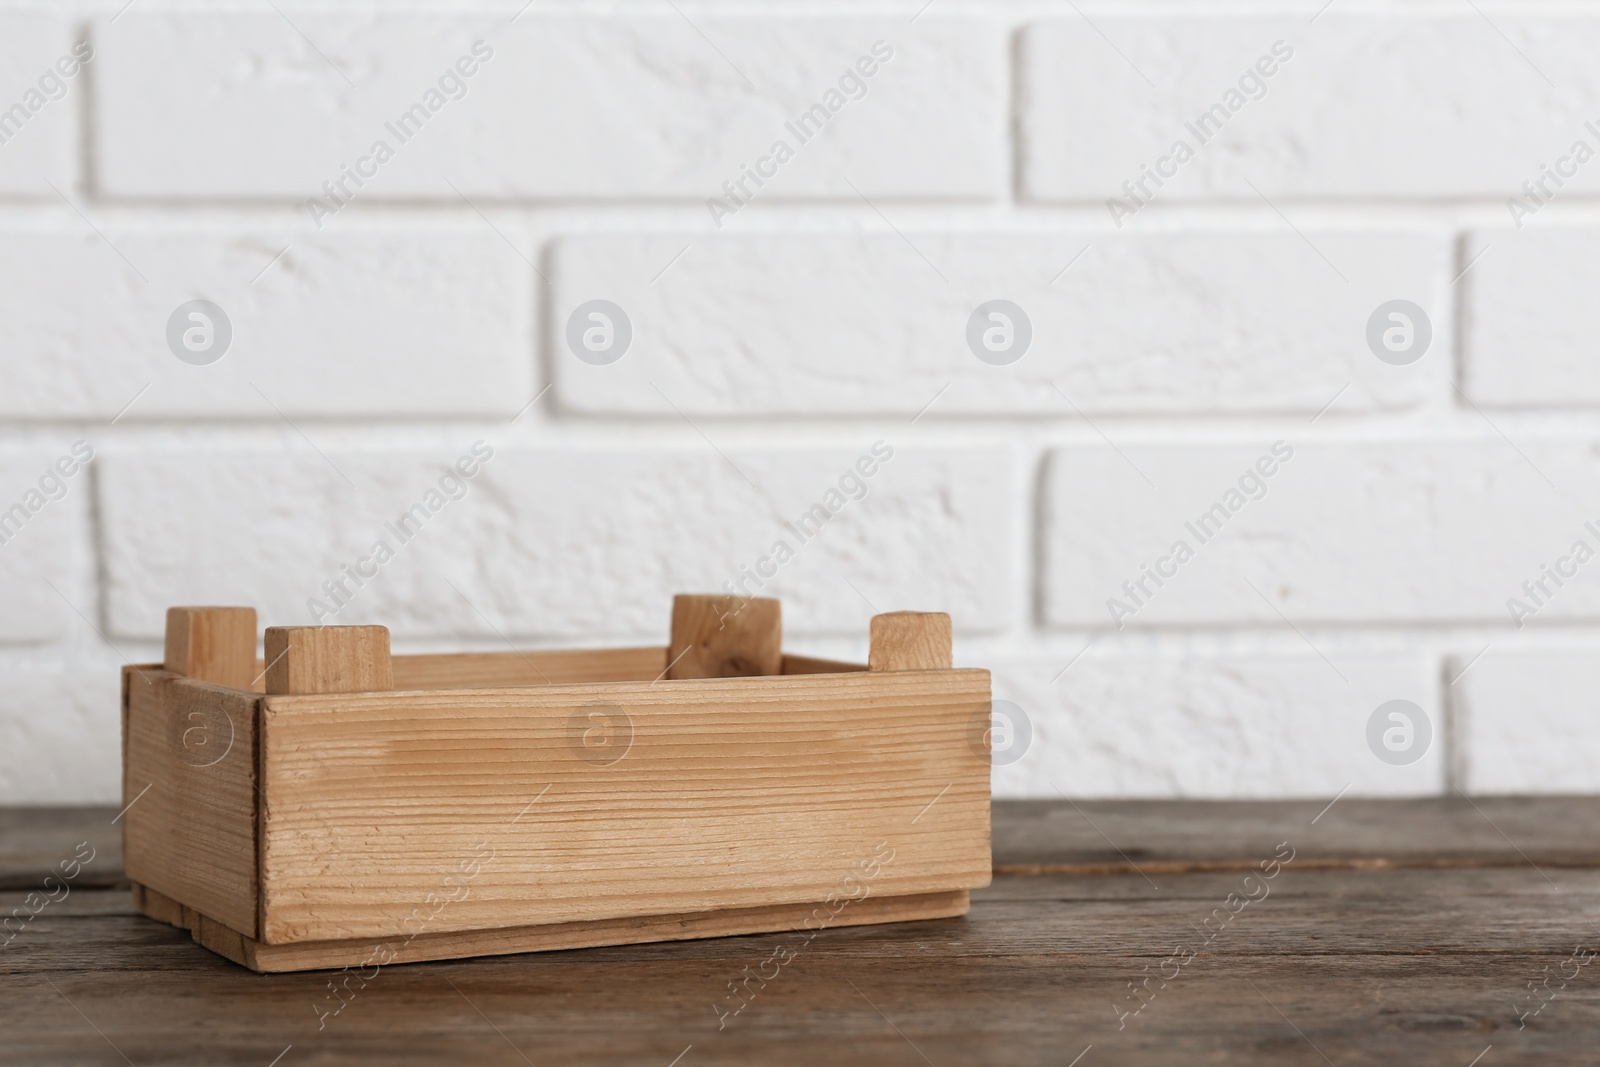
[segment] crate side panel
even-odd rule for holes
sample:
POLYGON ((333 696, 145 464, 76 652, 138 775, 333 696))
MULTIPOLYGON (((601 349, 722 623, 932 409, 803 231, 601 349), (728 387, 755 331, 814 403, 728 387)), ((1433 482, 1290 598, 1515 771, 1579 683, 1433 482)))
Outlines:
POLYGON ((424 689, 458 689, 500 686, 521 686, 638 680, 651 682, 663 674, 667 665, 667 649, 662 646, 589 650, 561 650, 405 655, 392 657, 393 688, 399 690, 424 689))
POLYGON ((141 669, 128 676, 124 757, 125 803, 130 804, 122 817, 127 877, 245 934, 257 935, 256 750, 257 695, 171 675, 166 671, 141 669))
POLYGON ((988 719, 989 679, 986 671, 964 670, 624 683, 509 689, 267 698, 262 721, 262 774, 267 801, 262 833, 263 941, 270 944, 414 934, 718 910, 823 900, 867 884, 875 897, 975 888, 989 882, 989 757, 981 745, 988 719))

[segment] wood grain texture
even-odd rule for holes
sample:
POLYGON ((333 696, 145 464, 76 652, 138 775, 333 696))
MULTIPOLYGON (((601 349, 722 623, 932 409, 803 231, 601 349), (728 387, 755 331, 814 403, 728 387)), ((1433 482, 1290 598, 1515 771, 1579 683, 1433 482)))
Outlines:
POLYGON ((130 878, 242 932, 254 935, 257 929, 256 750, 259 696, 155 670, 125 667, 124 804, 128 806, 121 819, 123 861, 130 878))
MULTIPOLYGON (((1106 836, 1138 864, 1164 871, 1236 870, 1254 866, 1281 841, 1307 827, 1326 805, 1324 801, 1080 800, 1072 802, 995 799, 993 809, 993 861, 996 873, 1127 874, 1131 869, 1106 836)), ((1542 868, 1600 867, 1600 796, 1476 797, 1369 799, 1345 797, 1318 819, 1316 839, 1303 842, 1297 866, 1383 868, 1424 867, 1452 868, 1538 865, 1542 868)), ((73 884, 100 887, 116 885, 121 875, 119 805, 63 806, 0 807, 0 890, 35 887, 81 841, 89 841, 98 854, 73 884)))
POLYGON ((944 613, 895 612, 876 615, 870 621, 869 669, 873 671, 949 670, 953 664, 952 643, 952 627, 950 617, 944 613))
POLYGON ((135 910, 141 915, 172 926, 189 929, 196 920, 197 913, 187 908, 178 901, 146 886, 133 882, 131 888, 135 910))
POLYGON ((83 866, 72 884, 83 887, 113 887, 123 878, 120 822, 114 822, 121 805, 89 806, 0 806, 0 891, 38 888, 46 877, 57 874, 60 864, 74 857, 79 843, 87 843, 95 858, 83 866))
POLYGON ((352 693, 391 690, 393 685, 389 632, 384 626, 294 626, 268 628, 265 635, 266 693, 274 694, 352 693))
POLYGON ((672 679, 719 678, 779 675, 782 669, 781 603, 776 599, 710 595, 675 595, 671 618, 668 677, 672 679))
POLYGON ((1126 873, 1132 864, 1147 872, 1249 869, 1284 839, 1302 848, 1297 866, 1351 867, 1461 867, 1536 864, 1541 867, 1600 866, 1600 797, 1467 797, 1459 795, 1401 800, 1344 797, 1310 800, 1194 801, 1104 800, 995 802, 994 859, 996 874, 1126 873))
POLYGON ((267 946, 163 898, 152 900, 134 894, 141 914, 189 931, 196 943, 258 973, 280 973, 319 969, 366 968, 379 961, 382 965, 730 936, 793 930, 818 930, 877 923, 919 921, 964 915, 971 907, 968 891, 954 891, 912 896, 866 897, 835 909, 818 902, 685 914, 602 920, 444 933, 426 933, 383 940, 319 941, 267 946))
POLYGON ((256 611, 248 607, 171 607, 166 616, 164 668, 172 673, 232 688, 249 689, 257 676, 256 651, 258 636, 256 611))
POLYGON ((785 675, 791 675, 862 672, 868 669, 868 665, 815 657, 786 654, 783 658, 781 673, 785 675))
POLYGON ((522 686, 617 681, 653 681, 663 676, 668 659, 666 646, 636 648, 407 655, 391 657, 394 690, 425 690, 522 686))
MULTIPOLYGON (((1188 1067, 1196 1063, 1351 1067, 1417 1064, 1465 1067, 1492 1045, 1477 1067, 1589 1063, 1600 1026, 1600 979, 1592 963, 1519 1030, 1516 1009, 1527 983, 1557 971, 1595 916, 1600 870, 1554 871, 1555 887, 1529 866, 1471 870, 1297 870, 1294 863, 1275 880, 1272 896, 1248 908, 1121 1030, 1112 1005, 1239 883, 1237 873, 1181 874, 1147 883, 1138 876, 1006 877, 973 894, 971 912, 959 919, 826 929, 806 944, 782 933, 333 972, 257 976, 201 948, 186 933, 136 916, 127 892, 82 891, 47 909, 0 954, 0 1063, 173 1064, 320 1064, 658 1065, 772 1064, 787 1067, 826 1063, 1051 1065, 1100 1064, 1188 1067), (796 957, 770 981, 752 980, 748 1007, 724 1021, 715 1007, 734 1003, 728 988, 788 948, 796 957)), ((1415 826, 1403 802, 1389 802, 1396 818, 1415 826)))
POLYGON ((270 800, 262 830, 263 943, 392 937, 475 856, 491 855, 471 881, 471 894, 430 918, 430 932, 708 911, 822 899, 883 841, 896 853, 873 882, 873 893, 888 896, 974 888, 989 881, 989 761, 969 744, 970 722, 988 709, 989 673, 966 670, 677 681, 468 691, 266 697, 261 740, 262 789, 270 800), (588 748, 595 716, 610 724, 610 747, 588 748))

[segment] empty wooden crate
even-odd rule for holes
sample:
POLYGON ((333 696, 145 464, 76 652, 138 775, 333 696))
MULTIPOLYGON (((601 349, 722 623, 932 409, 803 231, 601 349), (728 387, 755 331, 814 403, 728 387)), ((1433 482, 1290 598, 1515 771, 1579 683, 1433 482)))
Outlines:
POLYGON ((898 612, 873 618, 868 666, 782 654, 779 606, 774 600, 678 596, 668 647, 390 656, 388 630, 378 626, 269 627, 258 659, 255 611, 248 608, 171 608, 164 664, 123 670, 124 858, 141 913, 189 929, 198 943, 257 971, 299 970, 956 916, 968 911, 968 890, 989 883, 989 674, 951 667, 949 616, 898 612))

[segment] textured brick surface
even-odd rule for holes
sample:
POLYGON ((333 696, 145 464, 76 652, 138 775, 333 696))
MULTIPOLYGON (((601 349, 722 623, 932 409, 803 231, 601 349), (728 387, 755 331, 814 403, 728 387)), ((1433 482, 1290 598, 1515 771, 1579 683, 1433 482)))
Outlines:
POLYGON ((1474 649, 1461 654, 1452 674, 1472 663, 1457 683, 1459 744, 1463 788, 1479 793, 1575 793, 1595 791, 1600 755, 1600 718, 1594 713, 1596 694, 1600 689, 1600 660, 1593 646, 1576 647, 1565 641, 1560 647, 1541 652, 1491 649, 1473 664, 1474 649))
POLYGON ((503 412, 509 418, 533 396, 533 359, 526 346, 535 297, 532 272, 487 228, 346 231, 337 237, 268 232, 199 230, 164 218, 162 228, 103 226, 104 239, 82 224, 59 231, 0 227, 0 319, 7 323, 7 343, 0 347, 0 415, 16 418, 69 417, 125 418, 136 422, 163 416, 222 416, 278 422, 282 415, 438 415, 503 412), (181 362, 168 346, 168 320, 179 306, 197 297, 219 305, 232 326, 232 341, 222 358, 202 367, 181 362))
POLYGON ((1561 586, 1547 583, 1539 604, 1522 587, 1570 554, 1576 540, 1600 551, 1600 502, 1600 455, 1587 440, 1516 448, 1503 441, 1304 444, 1264 437, 1249 445, 1095 447, 1057 450, 1049 461, 1045 602, 1049 621, 1064 625, 1135 629, 1172 624, 1446 623, 1468 621, 1510 627, 1518 621, 1506 602, 1518 597, 1542 619, 1600 620, 1600 566, 1587 570, 1574 561, 1561 565, 1573 573, 1561 586))
POLYGON ((559 400, 579 411, 608 412, 681 410, 705 414, 887 412, 915 415, 939 394, 933 413, 1031 413, 1068 417, 1081 410, 1177 412, 1299 410, 1315 414, 1339 393, 1347 410, 1398 407, 1416 402, 1446 369, 1442 358, 1405 369, 1382 364, 1364 347, 1366 321, 1377 305, 1401 295, 1434 308, 1440 350, 1447 349, 1447 243, 1403 234, 1317 236, 1334 269, 1293 233, 1184 235, 1117 239, 1085 231, 1045 236, 1031 234, 732 237, 655 236, 567 239, 557 248, 550 336, 559 400), (619 362, 594 366, 574 356, 566 332, 574 311, 593 299, 608 299, 628 314, 634 338, 619 362), (1019 305, 1031 324, 1032 340, 1019 361, 998 366, 981 361, 968 344, 968 322, 980 305, 998 297, 1019 305))
POLYGON ((950 611, 960 665, 994 668, 996 695, 1024 707, 1038 731, 1028 757, 993 776, 1005 795, 1310 796, 1600 788, 1588 734, 1586 651, 1600 641, 1600 382, 1594 293, 1600 252, 1600 8, 1593 4, 1164 5, 1055 0, 979 5, 674 0, 672 4, 433 4, 393 10, 337 0, 209 7, 165 1, 0 3, 0 515, 80 438, 99 456, 0 549, 0 802, 114 798, 115 665, 152 652, 169 604, 253 603, 266 623, 381 622, 408 651, 664 643, 673 593, 745 590, 783 597, 789 649, 864 660, 869 616, 896 608, 950 611), (1420 762, 1394 767, 1372 754, 1367 719, 1385 699, 1415 701, 1436 730, 1420 762), (169 345, 173 313, 196 298, 219 305, 233 335, 222 359, 198 366, 169 345), (10 136, 3 116, 82 37, 94 59, 10 136), (1379 344, 1394 300, 1420 307, 1430 344, 1412 363, 1379 344), (1021 308, 1030 342, 1014 362, 982 346, 991 300, 1021 308), (440 486, 447 468, 481 439, 495 454, 472 479, 440 486), (857 485, 840 479, 879 440, 895 452, 857 485), (813 537, 786 527, 820 504, 831 517, 813 537), (406 539, 385 526, 416 504, 427 516, 406 539))
POLYGON ((76 612, 94 615, 93 593, 85 584, 86 573, 92 566, 88 524, 93 475, 73 458, 71 437, 48 442, 0 449, 0 606, 0 645, 12 643, 28 644, 58 641, 87 626, 76 612))
POLYGON ((73 47, 82 36, 74 33, 68 19, 36 11, 0 11, 0 194, 56 200, 74 185, 78 167, 78 133, 88 77, 73 47))
POLYGON ((385 140, 395 156, 363 168, 376 174, 357 198, 437 197, 474 196, 673 198, 702 203, 785 140, 794 158, 764 166, 775 175, 757 198, 822 196, 855 202, 864 195, 996 197, 1003 187, 1006 80, 999 27, 964 19, 843 18, 685 17, 664 6, 659 13, 574 17, 528 13, 509 25, 513 10, 491 8, 452 17, 434 15, 336 16, 299 13, 293 27, 276 13, 131 13, 96 32, 105 54, 106 120, 99 133, 107 188, 132 195, 311 196, 385 140), (418 134, 398 120, 432 90, 439 94, 418 134), (819 103, 828 109, 827 122, 790 132, 785 126, 819 103), (474 74, 448 81, 454 63, 465 55, 474 74))
POLYGON ((1478 404, 1497 407, 1592 406, 1600 402, 1600 366, 1594 358, 1596 337, 1600 332, 1600 309, 1591 296, 1600 280, 1600 229, 1541 228, 1540 223, 1529 223, 1520 233, 1475 233, 1465 243, 1464 256, 1478 259, 1465 277, 1464 314, 1466 325, 1464 361, 1465 392, 1478 404))
POLYGON ((44 663, 0 657, 7 684, 0 686, 0 804, 117 803, 121 795, 120 661, 114 654, 82 648, 44 663))
POLYGON ((956 452, 898 447, 869 479, 851 473, 875 442, 864 438, 857 448, 776 452, 685 447, 662 450, 500 450, 449 500, 404 539, 388 524, 425 498, 471 441, 433 456, 238 452, 214 456, 172 451, 110 457, 105 464, 107 521, 122 531, 108 556, 109 615, 116 633, 154 638, 169 602, 254 603, 264 624, 383 622, 401 637, 444 635, 583 638, 638 637, 665 644, 673 592, 720 592, 746 569, 776 571, 764 588, 747 583, 746 592, 783 597, 787 631, 864 633, 873 610, 948 610, 967 631, 998 628, 1007 622, 1012 533, 1007 502, 1016 490, 1009 454, 1001 448, 956 452), (315 618, 311 598, 332 604, 321 585, 359 562, 381 539, 395 554, 334 618, 315 618), (252 508, 216 508, 218 497, 248 497, 252 508), (781 539, 794 558, 761 565, 781 539), (817 505, 836 509, 830 518, 800 522, 817 505))
POLYGON ((1090 651, 1074 664, 1072 653, 1057 659, 1002 661, 993 664, 995 697, 1023 710, 1033 737, 1022 758, 994 769, 995 792, 1012 796, 1333 797, 1347 787, 1356 795, 1415 795, 1439 793, 1444 781, 1444 746, 1432 665, 1421 655, 1335 654, 1331 665, 1310 651, 1261 650, 1249 655, 1131 655, 1090 651), (1425 752, 1409 765, 1392 765, 1376 757, 1367 742, 1367 722, 1379 704, 1406 699, 1422 709, 1433 735, 1425 752))
MULTIPOLYGON (((1154 199, 1347 196, 1351 197, 1508 197, 1576 138, 1586 136, 1600 79, 1587 55, 1600 30, 1594 17, 1529 17, 1499 9, 1491 16, 1465 8, 1439 16, 1326 12, 1314 22, 1300 9, 1277 17, 1048 19, 1027 29, 1021 43, 1023 184, 1033 198, 1104 201, 1186 140, 1195 157, 1163 166, 1174 174, 1154 199), (1200 116, 1220 105, 1213 124, 1199 126, 1200 116)), ((1590 195, 1599 187, 1592 171, 1579 180, 1590 195)))

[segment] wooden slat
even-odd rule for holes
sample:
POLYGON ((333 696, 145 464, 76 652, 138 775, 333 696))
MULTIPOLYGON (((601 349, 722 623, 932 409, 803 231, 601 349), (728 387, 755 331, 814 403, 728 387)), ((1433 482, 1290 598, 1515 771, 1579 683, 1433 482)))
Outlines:
POLYGON ((46 876, 59 875, 60 865, 75 858, 80 844, 86 843, 94 858, 81 866, 72 884, 85 887, 107 887, 116 885, 123 877, 120 823, 113 823, 120 805, 97 806, 0 806, 0 890, 38 888, 46 876))
POLYGON ((265 635, 266 693, 273 694, 351 693, 393 689, 393 681, 388 628, 381 626, 294 626, 268 628, 265 635))
POLYGON ((816 657, 786 654, 783 658, 782 675, 793 675, 861 672, 868 669, 867 665, 816 657))
POLYGON ((870 625, 869 670, 876 671, 938 670, 952 667, 952 624, 947 613, 894 612, 873 616, 870 625))
POLYGON ((996 801, 994 859, 996 874, 1124 873, 1135 863, 1148 873, 1199 870, 1230 870, 1251 868, 1285 839, 1300 849, 1299 866, 1460 867, 1536 864, 1555 867, 1600 865, 1600 797, 1465 797, 1461 795, 1401 800, 1354 798, 1278 801, 996 801))
MULTIPOLYGON (((993 857, 997 872, 1060 874, 1128 873, 1128 862, 1096 831, 1085 815, 1140 866, 1162 871, 1231 870, 1251 867, 1289 835, 1299 835, 1327 804, 1323 801, 1224 801, 1078 800, 1076 809, 1064 801, 1027 801, 993 800, 993 857)), ((1301 866, 1374 868, 1539 866, 1561 868, 1600 867, 1600 797, 1586 796, 1383 799, 1343 798, 1316 822, 1314 838, 1298 839, 1301 866)), ((0 807, 0 890, 34 888, 82 841, 90 841, 97 854, 73 884, 106 887, 122 878, 117 804, 84 806, 0 807)))
POLYGON ((171 925, 190 929, 198 913, 184 907, 180 902, 157 891, 136 882, 131 885, 135 910, 141 915, 171 925))
POLYGON ((969 894, 963 890, 913 896, 867 897, 844 906, 830 917, 828 907, 817 902, 708 912, 431 934, 385 941, 304 942, 281 945, 264 945, 196 914, 185 917, 196 942, 224 957, 261 973, 370 966, 373 960, 401 963, 731 936, 778 931, 856 926, 873 923, 918 921, 963 916, 969 909, 969 894))
POLYGON ((1139 877, 1002 878, 972 895, 972 911, 957 919, 824 930, 809 942, 789 933, 719 939, 263 978, 198 947, 188 934, 136 917, 127 893, 84 891, 48 908, 0 953, 0 1058, 17 1063, 269 1063, 366 1064, 654 1064, 801 1067, 822 1063, 1067 1065, 1092 1045, 1077 1063, 1177 1067, 1206 1063, 1312 1067, 1403 1064, 1580 1064, 1592 1062, 1600 1008, 1594 961, 1562 989, 1559 973, 1592 922, 1600 871, 1561 871, 1555 890, 1532 868, 1467 871, 1300 871, 1292 864, 1169 984, 1121 1028, 1112 1006, 1166 958, 1240 884, 1237 873, 1173 875, 1152 887, 1139 877), (795 958, 770 980, 750 980, 748 1007, 726 1020, 715 1011, 738 1003, 729 989, 786 950, 795 958), (1515 1009, 1548 974, 1547 1005, 1520 1030, 1515 1009))
POLYGON ((258 634, 255 609, 247 607, 171 607, 166 616, 164 668, 172 673, 219 685, 248 690, 256 677, 256 651, 258 634))
POLYGON ((401 690, 504 687, 615 681, 653 681, 663 676, 667 661, 667 648, 655 647, 609 649, 407 655, 392 656, 393 689, 401 690))
POLYGON ((166 671, 127 668, 125 714, 123 859, 129 878, 252 936, 257 931, 256 753, 258 695, 173 675, 166 671))
POLYGON ((466 691, 265 698, 262 745, 263 789, 270 800, 262 835, 263 942, 390 937, 429 894, 442 894, 462 863, 491 848, 468 898, 451 903, 429 922, 430 931, 445 931, 704 911, 822 899, 883 841, 897 854, 872 884, 875 894, 901 895, 971 888, 988 881, 988 761, 967 744, 969 722, 988 702, 988 672, 968 670, 759 678, 466 691), (596 714, 611 718, 619 741, 596 760, 582 736, 596 714))
POLYGON ((668 677, 674 679, 768 676, 781 674, 782 664, 781 604, 776 599, 707 595, 678 595, 673 600, 668 677))

